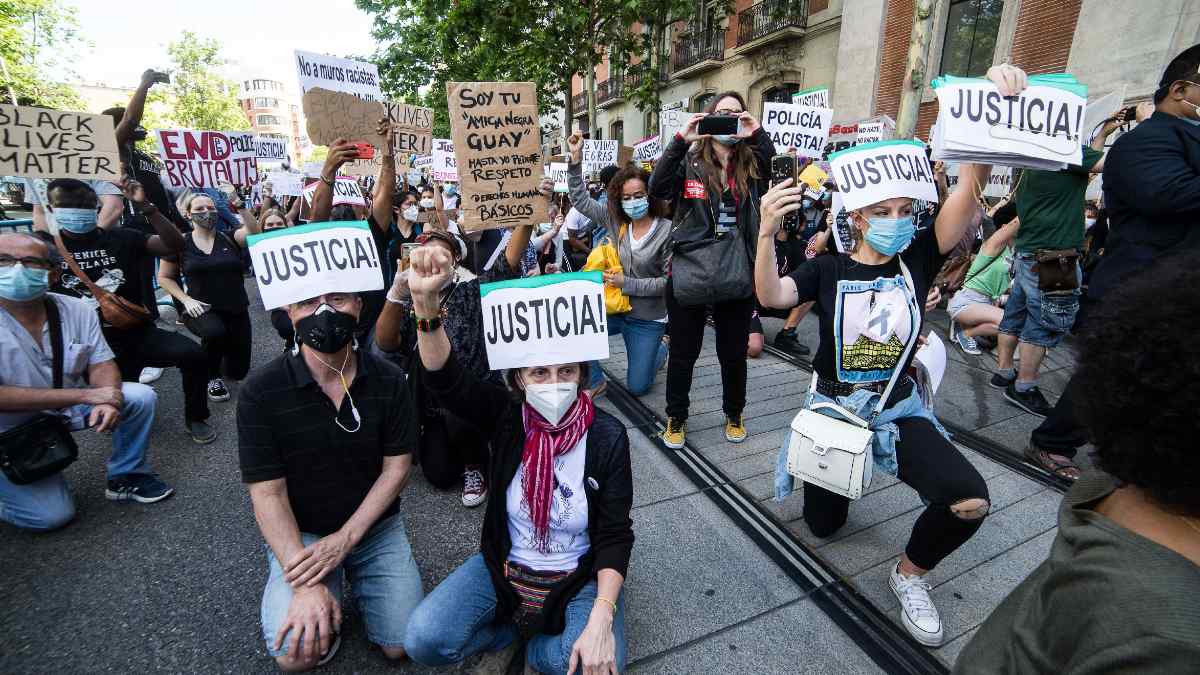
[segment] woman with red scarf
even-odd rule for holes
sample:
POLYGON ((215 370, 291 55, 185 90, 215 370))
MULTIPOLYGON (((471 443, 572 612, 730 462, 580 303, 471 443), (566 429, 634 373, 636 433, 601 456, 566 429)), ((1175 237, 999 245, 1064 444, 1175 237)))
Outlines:
POLYGON ((587 382, 585 362, 515 368, 506 373, 507 388, 481 381, 456 361, 439 317, 438 292, 455 267, 449 254, 442 247, 423 247, 411 253, 409 285, 418 332, 417 343, 427 387, 455 413, 478 426, 490 439, 492 451, 488 493, 480 550, 439 584, 415 610, 409 621, 404 649, 415 661, 427 665, 448 665, 482 652, 481 672, 504 673, 524 640, 526 669, 543 673, 613 674, 624 670, 626 653, 621 592, 634 540, 631 521, 632 483, 628 438, 623 424, 597 407, 579 384, 587 382))

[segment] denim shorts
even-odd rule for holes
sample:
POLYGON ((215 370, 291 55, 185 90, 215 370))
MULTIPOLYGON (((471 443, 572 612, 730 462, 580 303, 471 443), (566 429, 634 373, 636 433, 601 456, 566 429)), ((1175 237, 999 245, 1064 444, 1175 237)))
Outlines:
MULTIPOLYGON (((352 594, 364 621, 369 642, 384 647, 402 647, 409 617, 424 596, 420 576, 414 560, 401 516, 395 515, 378 522, 348 555, 339 569, 328 574, 323 580, 335 599, 343 603, 343 622, 347 613, 343 597, 343 572, 349 580, 352 594)), ((286 618, 292 596, 291 586, 285 581, 283 569, 268 546, 269 576, 262 598, 261 617, 263 636, 271 657, 283 656, 287 650, 287 635, 280 650, 274 650, 276 634, 286 618)), ((302 533, 303 544, 307 546, 319 540, 320 536, 302 533)))
POLYGON ((956 292, 950 300, 947 307, 947 311, 953 320, 964 309, 969 306, 977 304, 984 304, 992 307, 995 304, 987 294, 971 288, 963 287, 956 292))
MULTIPOLYGON (((1038 285, 1038 275, 1034 269, 1035 261, 1032 253, 1020 253, 1013 262, 1014 277, 1004 315, 999 327, 1000 333, 1019 337, 1021 342, 1047 348, 1055 347, 1060 343, 1073 326, 1079 308, 1081 291, 1077 289, 1067 293, 1043 294, 1038 285)), ((1081 271, 1076 264, 1076 277, 1081 281, 1081 271)))

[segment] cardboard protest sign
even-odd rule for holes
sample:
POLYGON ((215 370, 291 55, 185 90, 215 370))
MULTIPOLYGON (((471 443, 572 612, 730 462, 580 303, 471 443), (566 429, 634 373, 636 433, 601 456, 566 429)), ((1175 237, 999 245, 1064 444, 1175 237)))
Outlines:
POLYGON ((661 156, 663 144, 658 136, 650 136, 634 145, 634 149, 633 160, 640 163, 651 162, 655 161, 661 156))
POLYGON ((62 111, 7 105, 0 105, 0 174, 38 178, 62 178, 118 180, 120 176, 120 161, 112 118, 105 115, 62 111))
POLYGON ((925 143, 909 140, 894 140, 859 145, 829 155, 833 176, 841 192, 844 208, 854 210, 891 198, 903 197, 938 202, 938 196, 931 166, 925 154, 925 143))
POLYGON ((944 76, 934 80, 933 85, 939 104, 939 113, 933 143, 936 159, 960 160, 974 159, 988 163, 1051 170, 1082 162, 1082 146, 1090 129, 1083 127, 1088 88, 1067 74, 1030 75, 1027 88, 1014 97, 1002 97, 996 85, 985 79, 944 76))
POLYGON ((600 140, 584 139, 582 154, 583 173, 588 174, 599 171, 608 165, 617 165, 618 159, 619 143, 615 140, 600 140))
POLYGON ((791 148, 796 148, 797 156, 818 158, 822 156, 832 122, 833 110, 826 108, 819 108, 795 104, 766 102, 764 108, 762 127, 770 136, 776 147, 776 152, 782 154, 791 148))
POLYGON ((820 86, 807 89, 797 92, 792 95, 792 103, 795 104, 820 108, 831 108, 828 88, 824 86, 820 86))
POLYGON ((445 139, 435 139, 433 145, 433 151, 431 162, 433 180, 445 182, 459 182, 455 152, 453 141, 445 139))
POLYGON ((597 271, 543 275, 480 285, 485 343, 490 367, 499 369, 581 362, 609 358, 609 346, 602 274, 597 271))
POLYGON ((247 241, 256 279, 264 307, 269 310, 329 293, 380 290, 384 288, 381 265, 368 223, 364 221, 335 221, 308 224, 248 236, 247 241))
MULTIPOLYGON (((359 206, 365 206, 366 202, 356 179, 352 177, 338 176, 334 182, 332 204, 334 206, 344 205, 359 206)), ((314 181, 307 184, 303 190, 303 195, 307 203, 311 204, 320 181, 314 181)))
POLYGON ((565 193, 569 192, 568 175, 568 164, 564 162, 554 162, 549 165, 549 175, 554 179, 554 192, 559 193, 565 193))
POLYGON ((852 225, 849 213, 845 210, 841 192, 833 191, 831 197, 831 210, 834 214, 834 221, 831 235, 836 248, 839 253, 851 253, 854 247, 854 241, 852 231, 852 225))
POLYGON ((376 132, 380 119, 386 117, 386 109, 381 102, 361 99, 346 93, 315 87, 303 93, 302 104, 306 119, 308 136, 315 145, 331 145, 338 139, 368 142, 378 148, 383 142, 376 132))
POLYGON ((447 91, 454 151, 461 163, 458 167, 458 177, 462 194, 460 227, 467 231, 510 227, 548 221, 547 201, 538 189, 542 178, 541 165, 540 132, 535 84, 527 82, 448 82, 447 91))
POLYGON ((284 171, 273 171, 267 173, 266 181, 270 182, 274 194, 278 196, 302 196, 304 189, 304 175, 300 173, 296 173, 284 171))
POLYGON ((237 185, 252 185, 258 180, 257 151, 254 134, 247 132, 198 131, 188 130, 161 130, 157 132, 164 165, 165 184, 170 188, 186 187, 196 188, 217 187, 220 182, 228 182, 237 185))
POLYGON ((618 160, 616 165, 620 168, 624 168, 633 160, 634 148, 630 146, 620 145, 618 151, 618 160))
MULTIPOLYGON (((983 191, 983 196, 1001 198, 1006 196, 1011 191, 1013 174, 1011 167, 1001 166, 994 166, 989 177, 988 182, 983 191)), ((947 163, 946 168, 948 191, 953 192, 958 182, 960 163, 947 163)))
POLYGON ((383 96, 379 86, 378 70, 375 64, 297 50, 295 56, 298 76, 302 94, 313 88, 321 88, 332 91, 347 93, 366 100, 383 101, 383 96))
POLYGON ((666 148, 677 132, 681 132, 687 124, 688 118, 692 115, 686 109, 687 105, 685 100, 671 103, 663 106, 659 115, 659 124, 661 147, 666 148))
POLYGON ((276 161, 281 162, 289 160, 287 139, 267 136, 255 136, 256 156, 257 159, 272 162, 276 161))
POLYGON ((413 154, 429 154, 432 142, 433 109, 420 107, 397 102, 387 102, 385 105, 393 136, 393 146, 397 156, 413 154))

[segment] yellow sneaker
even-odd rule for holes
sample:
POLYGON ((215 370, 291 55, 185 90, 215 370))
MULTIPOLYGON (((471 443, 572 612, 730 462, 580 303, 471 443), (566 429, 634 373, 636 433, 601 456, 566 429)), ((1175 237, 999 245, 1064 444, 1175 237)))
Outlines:
POLYGON ((681 422, 674 418, 668 418, 667 426, 661 435, 662 440, 667 447, 673 449, 681 449, 685 446, 686 426, 686 421, 681 422))
POLYGON ((734 443, 741 443, 746 439, 747 434, 741 415, 734 417, 727 416, 727 421, 725 427, 725 436, 728 441, 734 443))

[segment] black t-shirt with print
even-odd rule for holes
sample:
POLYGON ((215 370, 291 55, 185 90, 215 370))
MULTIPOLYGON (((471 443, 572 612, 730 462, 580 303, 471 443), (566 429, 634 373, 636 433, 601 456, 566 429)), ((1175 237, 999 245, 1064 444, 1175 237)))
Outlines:
POLYGON ((243 277, 242 250, 233 238, 217 232, 211 253, 204 253, 194 242, 193 234, 189 232, 186 236, 181 270, 186 281, 188 295, 197 300, 207 303, 220 310, 241 311, 249 305, 243 277))
POLYGON ((912 326, 912 314, 907 303, 909 294, 904 288, 900 266, 895 257, 883 265, 864 265, 844 254, 819 256, 806 262, 789 275, 796 283, 800 304, 815 299, 814 311, 820 319, 820 344, 814 360, 814 367, 821 378, 851 383, 883 381, 889 378, 903 352, 906 340, 914 329, 919 332, 924 313, 924 302, 933 280, 946 259, 939 251, 935 231, 930 228, 918 234, 908 248, 900 254, 910 271, 916 293, 913 299, 918 316, 917 326, 912 326), (890 336, 884 341, 875 340, 867 334, 890 336))
MULTIPOLYGON (((135 148, 132 152, 132 161, 131 168, 135 177, 143 187, 147 200, 155 206, 160 212, 184 232, 190 230, 190 225, 179 212, 161 180, 162 165, 154 158, 135 148)), ((134 213, 126 202, 122 215, 121 222, 122 227, 135 228, 152 235, 157 233, 146 216, 134 213)))
MULTIPOLYGON (((62 238, 65 246, 72 254, 79 267, 97 286, 137 304, 144 304, 147 279, 140 272, 144 259, 152 257, 146 248, 150 235, 135 229, 119 228, 108 231, 98 228, 89 233, 80 236, 63 231, 62 238)), ((91 292, 70 270, 64 260, 62 264, 62 278, 55 287, 55 291, 94 302, 91 292)))

